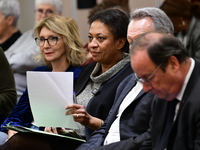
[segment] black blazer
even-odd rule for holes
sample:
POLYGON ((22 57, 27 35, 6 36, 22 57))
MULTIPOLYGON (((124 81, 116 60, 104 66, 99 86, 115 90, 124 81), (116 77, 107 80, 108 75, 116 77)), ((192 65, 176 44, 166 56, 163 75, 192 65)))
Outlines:
POLYGON ((105 122, 100 129, 93 133, 90 139, 85 143, 80 146, 77 150, 93 150, 91 149, 100 150, 127 150, 132 149, 136 150, 139 149, 142 143, 142 142, 150 135, 146 132, 149 127, 149 121, 151 117, 151 104, 153 100, 153 94, 149 93, 146 93, 142 90, 137 96, 133 102, 126 108, 122 114, 120 121, 120 137, 121 141, 111 144, 104 146, 102 146, 106 136, 107 135, 111 125, 116 118, 117 113, 118 115, 118 110, 121 104, 125 97, 131 90, 135 85, 136 83, 134 74, 131 74, 120 84, 117 90, 115 103, 112 108, 105 122))
MULTIPOLYGON (((132 73, 133 73, 133 71, 130 65, 130 63, 127 63, 117 74, 110 79, 102 83, 102 84, 98 91, 89 102, 87 108, 86 108, 89 114, 93 116, 101 119, 104 120, 106 119, 111 108, 114 102, 115 96, 116 91, 118 86, 124 78, 125 78, 132 73)), ((76 95, 79 95, 85 88, 90 79, 90 75, 94 68, 96 64, 96 61, 85 66, 81 72, 75 85, 75 89, 76 95)), ((89 138, 90 134, 94 131, 86 127, 86 138, 89 138)))
MULTIPOLYGON (((169 138, 168 149, 169 150, 199 150, 200 148, 200 64, 199 62, 195 62, 195 66, 186 88, 180 107, 169 138)), ((169 102, 165 100, 161 99, 156 99, 153 104, 153 112, 152 117, 151 128, 152 144, 153 150, 158 150, 158 146, 162 133, 164 129, 166 118, 167 109, 169 102)), ((151 140, 147 140, 144 145, 145 147, 144 149, 146 150, 147 145, 150 145, 149 150, 151 149, 152 150, 151 145, 151 140)), ((164 150, 164 145, 163 148, 164 150)))

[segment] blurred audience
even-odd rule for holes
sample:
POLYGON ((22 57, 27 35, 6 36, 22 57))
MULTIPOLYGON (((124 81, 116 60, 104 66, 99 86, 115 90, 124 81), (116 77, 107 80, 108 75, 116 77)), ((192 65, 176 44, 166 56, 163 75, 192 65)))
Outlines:
POLYGON ((200 22, 199 17, 200 19, 199 13, 200 15, 199 10, 200 12, 199 2, 191 3, 190 1, 186 0, 175 0, 177 1, 171 0, 165 0, 161 6, 159 7, 166 12, 166 13, 170 18, 173 23, 174 27, 174 33, 176 37, 180 39, 180 40, 185 46, 188 51, 190 57, 200 60, 200 22))
MULTIPOLYGON (((6 56, 13 71, 14 75, 17 93, 17 100, 18 98, 18 101, 26 87, 26 71, 28 71, 32 70, 36 67, 39 66, 44 65, 44 62, 40 61, 41 62, 36 62, 34 58, 36 56, 40 54, 40 50, 38 46, 36 44, 34 40, 33 32, 33 28, 23 34, 5 53, 6 56)), ((61 16, 62 8, 62 1, 60 0, 35 0, 35 20, 36 22, 44 18, 49 17, 56 14, 61 16)))
POLYGON ((191 10, 195 17, 200 20, 200 0, 195 0, 197 1, 192 1, 192 3, 191 10))
POLYGON ((21 32, 19 30, 16 26, 17 26, 18 19, 20 15, 20 6, 18 0, 1 0, 0 3, 0 47, 5 51, 21 36, 21 32))

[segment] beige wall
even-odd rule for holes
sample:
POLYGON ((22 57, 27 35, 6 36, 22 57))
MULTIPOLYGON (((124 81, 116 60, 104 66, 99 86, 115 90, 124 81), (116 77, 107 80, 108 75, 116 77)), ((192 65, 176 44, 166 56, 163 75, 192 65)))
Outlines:
MULTIPOLYGON (((87 18, 89 10, 90 9, 77 9, 76 6, 76 0, 62 0, 63 2, 63 16, 68 16, 73 18, 77 21, 79 28, 81 37, 85 43, 87 40, 88 29, 89 27, 87 22, 87 18)), ((19 0, 21 9, 21 13, 20 18, 18 22, 18 28, 23 32, 24 32, 30 29, 34 26, 34 0, 19 0)), ((129 3, 131 10, 137 8, 145 7, 150 6, 155 6, 155 8, 160 0, 129 0, 129 3)), ((101 0, 97 0, 98 3, 102 1, 101 0)))

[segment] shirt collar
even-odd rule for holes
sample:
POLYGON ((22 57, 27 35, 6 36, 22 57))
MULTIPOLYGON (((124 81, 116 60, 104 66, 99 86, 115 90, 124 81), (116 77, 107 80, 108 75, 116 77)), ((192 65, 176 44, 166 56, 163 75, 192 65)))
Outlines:
POLYGON ((185 90, 189 80, 191 76, 192 72, 194 68, 195 63, 193 59, 191 57, 190 60, 191 58, 191 63, 190 68, 188 72, 184 81, 184 83, 181 89, 176 98, 180 101, 181 101, 185 90))

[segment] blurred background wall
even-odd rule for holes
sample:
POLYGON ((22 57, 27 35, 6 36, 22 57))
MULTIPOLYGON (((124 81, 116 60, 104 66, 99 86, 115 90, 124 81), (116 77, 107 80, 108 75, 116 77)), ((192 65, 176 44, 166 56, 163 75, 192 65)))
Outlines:
MULTIPOLYGON (((88 38, 87 39, 89 25, 88 24, 87 22, 88 20, 87 16, 90 9, 78 9, 77 6, 77 0, 62 0, 63 2, 63 16, 68 16, 74 18, 77 22, 79 27, 80 33, 81 36, 84 42, 86 42, 88 38)), ((24 32, 34 27, 34 10, 35 6, 34 4, 34 0, 19 0, 21 9, 21 13, 20 18, 18 24, 18 28, 23 32, 24 32)), ((157 7, 161 4, 162 0, 129 0, 129 5, 131 10, 133 9, 150 6, 153 7, 157 7)), ((99 3, 102 1, 100 0, 96 0, 97 3, 99 3)), ((86 1, 84 0, 83 0, 81 1, 86 1)))

